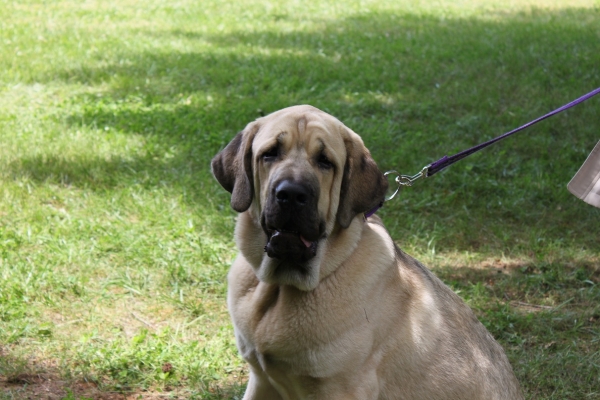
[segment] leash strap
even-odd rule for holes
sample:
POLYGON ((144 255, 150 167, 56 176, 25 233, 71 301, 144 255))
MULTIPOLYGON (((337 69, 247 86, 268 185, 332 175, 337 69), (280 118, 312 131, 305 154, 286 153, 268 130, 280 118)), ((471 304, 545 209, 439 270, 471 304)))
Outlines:
MULTIPOLYGON (((600 87, 542 116, 504 134, 451 156, 444 156, 438 160, 424 167, 420 172, 415 175, 402 175, 395 171, 387 171, 384 176, 392 175, 396 176, 395 181, 398 187, 394 193, 384 201, 389 201, 397 195, 403 186, 411 186, 417 180, 424 177, 429 177, 470 155, 483 149, 503 139, 527 128, 539 122, 577 105, 600 93, 600 87)), ((366 218, 374 214, 379 208, 383 206, 383 201, 375 207, 364 214, 366 218)))
POLYGON ((581 97, 538 118, 513 130, 495 138, 463 151, 451 156, 445 156, 427 166, 425 177, 429 177, 464 158, 509 136, 525 129, 539 122, 575 106, 600 93, 600 88, 597 88, 581 97))

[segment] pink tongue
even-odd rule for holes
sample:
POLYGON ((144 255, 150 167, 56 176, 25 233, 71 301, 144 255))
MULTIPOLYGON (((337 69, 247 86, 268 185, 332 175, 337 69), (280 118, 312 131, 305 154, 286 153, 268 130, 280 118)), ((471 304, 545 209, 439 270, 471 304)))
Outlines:
POLYGON ((312 244, 313 243, 307 240, 301 235, 300 234, 300 238, 301 240, 308 249, 312 244))

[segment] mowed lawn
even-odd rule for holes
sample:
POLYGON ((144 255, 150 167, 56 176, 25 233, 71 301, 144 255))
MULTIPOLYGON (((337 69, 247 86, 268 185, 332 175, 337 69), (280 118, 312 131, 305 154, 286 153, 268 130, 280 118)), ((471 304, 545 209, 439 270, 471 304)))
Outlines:
MULTIPOLYGON (((225 302, 227 270, 236 253, 232 237, 236 214, 229 208, 229 196, 210 175, 209 160, 247 123, 262 115, 291 105, 308 103, 333 114, 361 135, 381 168, 412 174, 445 154, 449 155, 510 130, 600 86, 600 3, 595 0, 481 0, 393 1, 325 0, 316 2, 239 0, 0 1, 0 399, 153 399, 157 398, 240 399, 248 373, 237 353, 225 302)), ((401 248, 425 262, 473 308, 480 319, 504 346, 528 399, 600 399, 600 212, 569 194, 565 187, 600 137, 600 96, 467 159, 407 190, 379 211, 401 248)))

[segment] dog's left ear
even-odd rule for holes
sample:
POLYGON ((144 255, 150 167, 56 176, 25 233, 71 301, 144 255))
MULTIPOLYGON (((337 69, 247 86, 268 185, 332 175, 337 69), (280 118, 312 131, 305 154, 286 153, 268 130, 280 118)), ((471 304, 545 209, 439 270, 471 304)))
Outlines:
POLYGON ((340 202, 337 214, 337 222, 343 228, 347 228, 356 215, 363 213, 374 208, 384 200, 386 192, 388 188, 388 182, 378 167, 358 135, 353 132, 347 132, 347 134, 343 135, 347 152, 347 157, 342 180, 340 196, 340 202))
POLYGON ((227 146, 212 159, 211 168, 214 176, 224 189, 232 193, 231 202, 231 207, 238 212, 244 212, 249 208, 252 202, 253 196, 252 155, 252 142, 258 129, 258 124, 255 122, 250 124, 241 132, 236 135, 227 146))

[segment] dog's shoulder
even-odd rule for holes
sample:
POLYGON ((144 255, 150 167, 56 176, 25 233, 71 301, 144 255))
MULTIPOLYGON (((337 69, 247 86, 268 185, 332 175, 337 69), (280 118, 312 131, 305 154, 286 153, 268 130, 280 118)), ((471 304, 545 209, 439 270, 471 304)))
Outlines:
MULTIPOLYGON (((409 326, 415 344, 420 348, 422 360, 426 360, 428 365, 434 365, 431 370, 439 376, 455 377, 460 374, 471 377, 472 388, 460 387, 452 384, 452 378, 448 381, 440 380, 447 389, 464 395, 470 393, 466 398, 480 398, 482 393, 498 392, 496 398, 521 399, 521 395, 508 360, 501 347, 478 319, 469 306, 449 287, 443 282, 427 267, 394 244, 396 265, 407 304, 403 305, 406 309, 402 324, 409 326), (475 382, 484 382, 491 387, 476 386, 475 382), (460 366, 455 365, 457 360, 464 361, 460 366)), ((378 218, 371 222, 383 227, 383 223, 378 218)))

